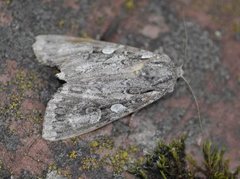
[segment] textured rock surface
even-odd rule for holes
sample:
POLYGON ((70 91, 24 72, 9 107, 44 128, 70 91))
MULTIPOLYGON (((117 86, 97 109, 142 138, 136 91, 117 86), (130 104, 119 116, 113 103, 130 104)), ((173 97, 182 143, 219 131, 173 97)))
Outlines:
POLYGON ((110 178, 122 176, 128 178, 134 177, 123 171, 126 165, 133 157, 154 146, 155 140, 161 138, 168 140, 184 133, 188 133, 187 144, 187 150, 196 155, 199 155, 199 146, 204 138, 209 138, 221 147, 226 147, 228 157, 232 160, 231 166, 235 166, 239 161, 239 150, 240 146, 239 135, 240 124, 238 120, 240 104, 239 81, 239 50, 238 31, 236 27, 232 11, 227 12, 216 6, 217 0, 207 1, 201 5, 195 3, 199 1, 174 1, 171 5, 167 2, 156 0, 150 1, 144 0, 127 3, 123 0, 111 1, 101 0, 97 1, 77 0, 46 0, 36 1, 14 0, 10 1, 0 0, 0 130, 0 177, 7 177, 11 175, 24 178, 46 177, 49 171, 58 171, 58 176, 70 176, 74 178, 110 178), (43 115, 47 102, 61 84, 54 75, 59 72, 55 69, 38 64, 31 47, 34 42, 35 36, 40 34, 60 34, 76 36, 89 36, 93 38, 120 43, 168 54, 174 60, 177 65, 183 64, 185 76, 190 82, 199 100, 203 123, 204 132, 202 135, 199 125, 193 100, 184 82, 180 80, 174 93, 145 108, 133 116, 119 120, 98 130, 74 139, 56 142, 48 142, 41 138, 43 115), (223 27, 216 17, 233 24, 232 28, 223 27), (187 16, 185 26, 182 19, 183 12, 187 16), (223 36, 215 36, 217 29, 223 36), (187 33, 187 44, 185 35, 187 33), (202 30, 205 28, 210 31, 202 30))

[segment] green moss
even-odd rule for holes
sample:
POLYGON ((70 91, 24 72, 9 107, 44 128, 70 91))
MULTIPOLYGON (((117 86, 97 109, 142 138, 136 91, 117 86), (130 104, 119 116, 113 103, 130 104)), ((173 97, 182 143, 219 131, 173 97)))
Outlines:
POLYGON ((37 75, 35 73, 31 72, 26 73, 26 72, 22 70, 18 70, 15 77, 12 81, 12 84, 16 86, 15 87, 20 91, 23 92, 27 90, 31 90, 39 84, 35 83, 37 82, 37 75))
POLYGON ((70 159, 76 159, 78 155, 77 153, 78 152, 74 150, 70 152, 69 153, 68 155, 70 159))
POLYGON ((118 174, 119 174, 126 170, 126 169, 129 164, 136 156, 133 155, 138 152, 138 148, 135 146, 129 146, 125 148, 120 147, 118 148, 114 148, 114 143, 112 139, 108 137, 102 137, 100 138, 89 142, 89 145, 91 154, 81 160, 82 162, 80 169, 84 171, 97 169, 100 168, 107 167, 112 169, 113 173, 118 174))
POLYGON ((76 145, 78 142, 78 138, 76 137, 74 137, 70 139, 73 145, 76 145))
POLYGON ((54 163, 53 163, 49 165, 48 168, 49 171, 57 170, 57 165, 54 163))
POLYGON ((70 179, 71 177, 72 179, 72 175, 69 170, 65 169, 58 168, 56 164, 54 163, 50 164, 48 167, 48 171, 56 171, 57 174, 61 176, 63 176, 70 179))
POLYGON ((121 149, 117 151, 114 155, 110 156, 109 155, 110 162, 108 163, 113 169, 114 173, 119 174, 123 172, 130 160, 130 158, 128 150, 125 150, 121 149))
POLYGON ((139 163, 138 159, 129 169, 129 173, 130 172, 142 178, 186 178, 190 176, 189 172, 186 170, 185 151, 184 137, 181 138, 177 140, 173 140, 170 144, 166 144, 163 142, 158 142, 157 146, 153 152, 153 153, 146 155, 139 163))
POLYGON ((35 123, 36 124, 41 124, 43 120, 43 116, 41 111, 36 110, 32 110, 32 112, 27 116, 28 118, 29 119, 35 123))
POLYGON ((93 141, 91 141, 90 144, 89 144, 92 149, 98 148, 100 144, 99 141, 95 140, 93 141))
POLYGON ((224 151, 220 150, 215 147, 209 142, 205 142, 202 147, 203 153, 203 163, 199 166, 196 161, 193 157, 185 155, 185 143, 184 145, 185 137, 175 140, 173 140, 170 144, 166 144, 160 141, 157 146, 153 152, 149 154, 144 156, 141 160, 136 160, 134 164, 128 168, 129 172, 139 177, 145 179, 150 178, 160 178, 164 179, 169 178, 184 178, 189 179, 202 177, 212 179, 234 179, 239 177, 240 169, 240 165, 235 171, 231 171, 229 167, 229 161, 224 159, 224 151))
MULTIPOLYGON (((160 141, 157 143, 156 147, 152 152, 142 156, 138 147, 133 145, 125 147, 116 147, 112 139, 108 137, 103 136, 89 142, 90 154, 81 158, 81 164, 78 169, 84 172, 106 168, 109 172, 111 169, 113 173, 119 175, 124 172, 127 171, 135 175, 140 178, 147 179, 153 179, 157 178, 162 179, 174 178, 193 179, 202 178, 219 179, 234 179, 239 176, 240 168, 239 166, 235 171, 230 171, 228 160, 224 159, 224 150, 219 150, 209 142, 204 143, 202 148, 203 154, 203 162, 199 165, 195 159, 189 155, 185 155, 185 141, 186 137, 182 137, 171 142, 167 143, 160 141)), ((67 155, 72 159, 77 159, 77 152, 73 150, 67 155)), ((58 170, 62 175, 63 173, 64 169, 58 170)), ((57 171, 56 167, 51 167, 57 171)))
POLYGON ((99 160, 95 158, 91 157, 86 157, 82 159, 82 164, 80 168, 80 170, 91 170, 98 169, 100 166, 102 161, 99 160))
POLYGON ((58 23, 59 28, 63 28, 65 24, 65 20, 61 19, 58 23))
POLYGON ((196 160, 192 159, 194 158, 190 156, 188 156, 188 160, 190 165, 191 171, 193 176, 196 176, 200 174, 207 177, 211 179, 234 179, 239 177, 240 171, 240 165, 235 171, 231 171, 229 167, 229 160, 225 159, 224 160, 224 155, 225 151, 214 146, 213 146, 211 142, 207 141, 203 144, 202 150, 203 154, 203 162, 201 165, 197 164, 196 160))
POLYGON ((111 168, 115 174, 120 174, 125 171, 130 162, 131 161, 133 160, 132 155, 133 154, 132 151, 128 148, 126 149, 117 149, 117 151, 115 153, 114 151, 110 151, 103 155, 99 158, 95 158, 96 154, 92 155, 95 157, 86 157, 82 160, 82 164, 80 168, 82 170, 92 170, 100 168, 107 166, 111 168))
POLYGON ((114 145, 114 143, 112 139, 108 137, 104 136, 105 137, 102 137, 98 139, 94 140, 89 143, 91 153, 92 152, 96 152, 98 149, 98 151, 100 150, 104 150, 108 149, 109 150, 113 149, 114 145))
POLYGON ((22 112, 21 106, 24 100, 28 98, 28 92, 38 92, 38 91, 41 87, 41 82, 35 72, 30 71, 26 72, 25 70, 18 68, 15 74, 7 84, 1 84, 0 89, 1 87, 1 92, 5 93, 3 94, 8 94, 6 100, 3 101, 0 106, 0 116, 7 116, 12 118, 16 120, 27 119, 33 121, 33 122, 38 124, 42 122, 42 112, 38 110, 34 110, 30 111, 27 115, 22 112))
POLYGON ((22 100, 22 95, 18 94, 11 94, 9 98, 9 102, 10 100, 9 105, 7 108, 8 110, 13 111, 18 110, 20 107, 22 100))

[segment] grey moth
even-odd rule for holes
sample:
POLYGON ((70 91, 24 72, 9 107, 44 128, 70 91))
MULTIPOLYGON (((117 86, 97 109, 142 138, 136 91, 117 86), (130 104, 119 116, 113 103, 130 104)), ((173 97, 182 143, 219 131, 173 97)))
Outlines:
POLYGON ((49 66, 56 66, 61 72, 55 75, 61 80, 67 82, 56 92, 48 103, 45 112, 42 137, 46 139, 53 141, 64 139, 76 136, 92 131, 134 112, 157 100, 166 94, 173 91, 177 79, 183 75, 183 71, 181 67, 175 67, 170 58, 165 54, 157 54, 144 50, 124 45, 94 40, 72 37, 56 35, 41 35, 36 37, 36 41, 33 45, 33 49, 38 61, 49 66))

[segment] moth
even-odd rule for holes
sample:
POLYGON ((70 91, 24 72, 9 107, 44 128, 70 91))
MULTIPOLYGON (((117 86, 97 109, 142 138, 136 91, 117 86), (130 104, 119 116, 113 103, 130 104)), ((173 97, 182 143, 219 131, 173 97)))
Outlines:
POLYGON ((44 118, 42 137, 48 140, 54 141, 68 138, 80 135, 97 129, 125 116, 137 111, 167 94, 173 92, 177 79, 183 76, 183 72, 182 67, 176 67, 169 57, 165 54, 156 54, 152 52, 132 47, 119 44, 88 39, 64 36, 56 35, 41 35, 36 37, 36 41, 33 45, 33 49, 38 61, 51 67, 56 66, 61 72, 55 75, 61 80, 66 82, 59 88, 47 105, 44 118))

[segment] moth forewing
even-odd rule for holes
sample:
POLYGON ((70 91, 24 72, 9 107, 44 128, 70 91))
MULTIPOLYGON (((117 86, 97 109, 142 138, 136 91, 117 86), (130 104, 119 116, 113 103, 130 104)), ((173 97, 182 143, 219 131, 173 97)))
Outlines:
POLYGON ((66 82, 54 95, 48 103, 45 114, 43 126, 43 138, 50 140, 58 140, 76 136, 95 130, 107 124, 132 113, 157 100, 167 93, 172 92, 176 83, 177 78, 181 76, 183 72, 180 68, 176 68, 168 56, 164 54, 155 54, 151 52, 131 47, 113 43, 71 37, 52 35, 45 35, 36 37, 36 41, 33 45, 33 49, 39 62, 52 66, 57 66, 61 72, 56 76, 66 82))

